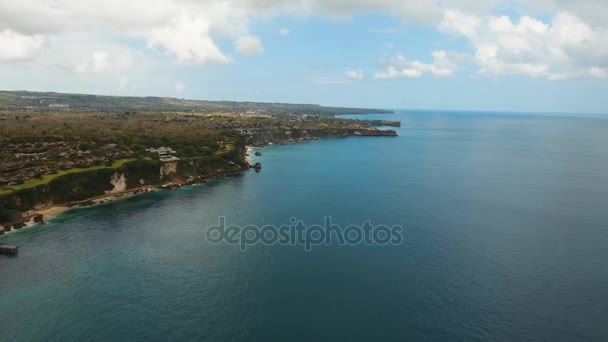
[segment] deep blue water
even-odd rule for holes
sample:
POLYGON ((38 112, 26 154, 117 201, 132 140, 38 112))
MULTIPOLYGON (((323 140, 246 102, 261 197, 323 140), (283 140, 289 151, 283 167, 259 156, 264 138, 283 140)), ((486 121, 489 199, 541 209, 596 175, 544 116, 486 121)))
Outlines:
POLYGON ((608 341, 608 117, 594 116, 409 111, 392 116, 374 116, 402 120, 398 138, 351 138, 272 146, 262 150, 263 172, 249 172, 200 186, 142 195, 91 208, 77 209, 61 215, 45 226, 26 229, 0 238, 0 242, 19 243, 21 252, 17 258, 0 257, 0 341, 57 340, 117 340, 384 341, 423 340, 467 341, 482 340, 608 341), (401 246, 316 246, 310 253, 297 246, 257 245, 242 253, 237 246, 208 244, 204 231, 222 215, 232 224, 287 224, 292 216, 310 223, 322 223, 326 214, 343 226, 370 220, 375 224, 403 225, 406 238, 401 246))

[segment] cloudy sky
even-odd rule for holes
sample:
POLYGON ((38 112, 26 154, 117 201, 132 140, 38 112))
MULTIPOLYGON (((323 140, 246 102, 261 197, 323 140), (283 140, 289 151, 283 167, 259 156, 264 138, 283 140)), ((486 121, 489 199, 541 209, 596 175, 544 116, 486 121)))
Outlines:
POLYGON ((395 108, 462 109, 608 113, 608 0, 292 0, 0 0, 0 89, 17 89, 122 95, 156 95, 188 98, 316 103, 328 105, 367 106, 395 108))

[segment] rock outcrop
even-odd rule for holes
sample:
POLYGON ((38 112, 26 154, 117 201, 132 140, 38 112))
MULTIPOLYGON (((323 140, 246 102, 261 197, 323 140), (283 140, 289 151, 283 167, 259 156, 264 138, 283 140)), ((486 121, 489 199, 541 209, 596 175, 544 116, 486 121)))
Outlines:
POLYGON ((113 189, 111 190, 105 192, 107 193, 116 193, 121 192, 127 190, 127 184, 126 177, 124 173, 118 173, 118 172, 113 174, 110 180, 111 185, 112 183, 113 189))
POLYGON ((176 175, 178 171, 178 162, 176 161, 169 161, 165 162, 161 163, 160 171, 160 175, 161 179, 169 177, 173 175, 176 175))

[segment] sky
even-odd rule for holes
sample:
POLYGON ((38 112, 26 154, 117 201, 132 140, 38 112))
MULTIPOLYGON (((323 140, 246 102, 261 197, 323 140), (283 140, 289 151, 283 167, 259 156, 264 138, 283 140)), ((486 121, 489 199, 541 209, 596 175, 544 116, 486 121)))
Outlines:
POLYGON ((392 108, 590 113, 608 114, 608 17, 608 0, 291 0, 0 0, 0 89, 66 92, 129 96, 166 96, 194 99, 305 103, 341 106, 392 108))

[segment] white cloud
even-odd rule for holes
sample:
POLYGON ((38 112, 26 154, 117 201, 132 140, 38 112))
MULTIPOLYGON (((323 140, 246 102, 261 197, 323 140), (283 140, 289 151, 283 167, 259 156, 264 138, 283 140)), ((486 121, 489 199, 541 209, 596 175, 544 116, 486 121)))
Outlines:
POLYGON ((133 63, 132 58, 128 52, 118 56, 112 56, 108 51, 96 51, 91 54, 89 59, 79 64, 75 67, 75 71, 79 73, 97 73, 109 71, 120 71, 125 70, 132 66, 133 63))
POLYGON ((536 0, 532 1, 518 0, 523 5, 528 5, 531 9, 540 10, 550 13, 563 12, 570 13, 580 18, 593 27, 606 29, 608 26, 608 21, 605 19, 608 18, 608 1, 602 0, 536 0))
POLYGON ((447 9, 444 13, 444 17, 442 21, 439 26, 439 29, 446 32, 462 35, 468 37, 474 37, 481 23, 481 20, 475 16, 466 14, 458 10, 452 9, 447 9))
POLYGON ((176 57, 177 61, 181 63, 193 63, 197 64, 218 63, 228 63, 232 61, 231 57, 221 52, 210 36, 210 25, 203 17, 195 17, 185 14, 168 24, 139 34, 148 38, 148 46, 152 47, 157 46, 161 46, 176 57))
POLYGON ((76 67, 76 71, 80 73, 93 72, 99 72, 107 70, 110 66, 109 57, 108 53, 101 51, 97 51, 92 54, 91 61, 84 62, 80 64, 76 67))
MULTIPOLYGON (((178 62, 196 64, 229 63, 232 58, 219 48, 218 41, 224 39, 232 40, 240 51, 246 54, 260 53, 263 49, 261 40, 250 32, 250 21, 257 18, 281 15, 319 15, 328 17, 349 16, 367 11, 382 12, 399 16, 408 23, 421 23, 434 25, 442 19, 442 6, 457 7, 473 12, 487 8, 496 0, 445 0, 441 3, 427 0, 305 0, 296 1, 272 0, 204 0, 200 1, 186 0, 106 0, 102 1, 84 0, 30 0, 24 1, 0 0, 0 32, 13 32, 20 35, 18 39, 22 53, 1 51, 4 55, 13 54, 9 59, 19 59, 23 56, 29 57, 41 43, 45 36, 52 35, 59 37, 64 34, 90 32, 143 39, 149 47, 157 47, 176 58, 178 62)), ((281 29, 280 35, 288 35, 288 29, 281 29)))
POLYGON ((249 35, 248 28, 250 15, 238 0, 219 1, 159 0, 136 0, 124 1, 114 0, 96 1, 70 0, 34 0, 22 1, 0 0, 0 29, 9 28, 17 32, 36 34, 42 37, 52 35, 56 37, 73 33, 95 32, 100 36, 111 36, 143 39, 149 48, 157 47, 176 58, 179 63, 204 64, 217 63, 229 63, 232 59, 218 47, 217 40, 226 39, 237 41, 240 37, 249 35))
POLYGON ((607 79, 608 77, 608 68, 605 68, 593 67, 589 69, 588 73, 592 76, 598 78, 607 79))
MULTIPOLYGON (((53 45, 76 33, 86 33, 97 39, 110 37, 142 40, 148 48, 157 49, 181 63, 204 65, 230 63, 234 59, 221 48, 223 41, 233 42, 237 52, 248 56, 264 52, 262 39, 251 32, 251 21, 276 16, 296 16, 317 15, 331 18, 349 16, 367 12, 383 13, 399 17, 404 23, 429 25, 448 33, 467 38, 474 50, 472 55, 479 68, 479 74, 494 75, 517 73, 554 79, 578 77, 602 77, 608 65, 608 20, 608 0, 443 0, 439 1, 419 0, 305 0, 292 1, 278 0, 107 0, 103 1, 85 0, 0 0, 0 62, 23 60, 44 61, 53 45), (504 9, 506 4, 523 11, 536 11, 544 16, 554 15, 551 21, 542 21, 530 15, 516 21, 508 17, 487 16, 496 8, 504 9)), ((427 72, 439 77, 453 74, 452 57, 435 56, 432 64, 415 61, 402 61, 393 66, 392 73, 410 77, 427 72)), ((113 69, 104 65, 103 57, 98 56, 99 61, 89 60, 72 63, 82 72, 101 72, 113 69)), ((73 46, 66 49, 63 56, 66 61, 74 61, 70 54, 76 50, 73 46)), ((375 30, 389 34, 395 30, 389 27, 375 30)), ((282 28, 278 34, 285 36, 289 34, 288 28, 282 28)), ((391 74, 389 66, 378 74, 391 74)), ((105 50, 95 49, 86 54, 105 50)))
POLYGON ((447 10, 440 28, 444 31, 467 38, 474 49, 474 60, 478 67, 481 75, 521 74, 536 77, 544 77, 554 80, 589 77, 603 77, 603 71, 608 65, 608 31, 593 28, 574 15, 563 13, 556 14, 549 23, 524 15, 517 22, 506 16, 489 16, 483 19, 456 11, 447 10))
POLYGON ((403 56, 400 55, 380 62, 380 66, 383 70, 375 73, 373 78, 380 79, 411 78, 419 78, 425 73, 429 73, 436 77, 445 77, 450 76, 455 72, 457 65, 446 51, 441 50, 432 52, 433 62, 429 64, 416 60, 409 60, 403 56))
POLYGON ((280 34, 278 35, 284 36, 284 37, 289 35, 290 34, 290 30, 287 28, 281 28, 278 33, 280 34))
POLYGON ((43 38, 39 35, 31 35, 31 36, 20 34, 9 29, 0 30, 0 61, 13 61, 26 60, 32 58, 34 54, 43 44, 43 38))
POLYGON ((347 70, 345 74, 350 79, 356 80, 360 80, 364 79, 365 76, 363 71, 361 70, 347 70))
POLYGON ((263 53, 264 49, 261 41, 259 37, 251 35, 247 35, 238 37, 235 43, 236 49, 238 52, 244 55, 254 55, 263 53))
POLYGON ((455 71, 457 67, 455 60, 455 54, 448 54, 446 51, 442 50, 440 51, 434 51, 432 54, 433 59, 433 63, 429 65, 428 69, 434 76, 439 77, 447 77, 452 75, 455 71))

